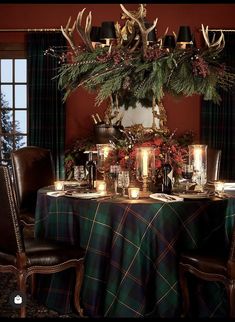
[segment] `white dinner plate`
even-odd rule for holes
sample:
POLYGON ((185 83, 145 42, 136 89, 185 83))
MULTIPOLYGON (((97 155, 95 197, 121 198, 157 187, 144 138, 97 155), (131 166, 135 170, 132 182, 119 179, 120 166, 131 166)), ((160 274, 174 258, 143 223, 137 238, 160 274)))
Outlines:
POLYGON ((82 199, 93 199, 103 197, 105 197, 105 195, 101 193, 96 192, 92 193, 93 192, 89 193, 85 193, 73 192, 70 194, 65 194, 66 197, 70 197, 82 199))
POLYGON ((185 199, 207 199, 211 196, 207 193, 202 193, 198 192, 200 193, 185 193, 177 194, 177 196, 178 196, 185 199))
POLYGON ((162 193, 153 193, 155 194, 150 194, 150 196, 148 197, 155 199, 165 202, 172 202, 183 201, 183 198, 177 195, 170 195, 162 193))

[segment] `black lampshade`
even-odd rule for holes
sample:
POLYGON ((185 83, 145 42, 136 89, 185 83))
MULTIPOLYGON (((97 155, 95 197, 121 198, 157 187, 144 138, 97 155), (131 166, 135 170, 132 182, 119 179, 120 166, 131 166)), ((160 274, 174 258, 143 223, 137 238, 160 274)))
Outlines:
POLYGON ((92 28, 90 34, 90 38, 92 42, 100 42, 101 40, 101 27, 97 26, 92 26, 92 28))
POLYGON ((106 22, 102 22, 101 27, 101 32, 100 39, 116 39, 116 35, 114 22, 110 21, 104 21, 106 22))
POLYGON ((164 37, 163 46, 163 47, 168 48, 173 48, 171 49, 175 48, 176 44, 175 37, 172 35, 167 35, 164 37))
MULTIPOLYGON (((156 42, 157 40, 155 29, 155 27, 153 30, 148 33, 148 38, 146 39, 150 42, 156 42)), ((153 24, 149 22, 145 22, 145 26, 147 29, 151 27, 153 24)))
POLYGON ((180 26, 177 38, 177 43, 188 43, 192 42, 192 37, 191 33, 190 28, 189 26, 180 26))

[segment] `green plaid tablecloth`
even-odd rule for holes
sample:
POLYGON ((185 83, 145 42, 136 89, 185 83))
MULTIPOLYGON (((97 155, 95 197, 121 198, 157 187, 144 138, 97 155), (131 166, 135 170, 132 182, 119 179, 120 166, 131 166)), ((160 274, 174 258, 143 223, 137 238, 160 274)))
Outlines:
MULTIPOLYGON (((87 315, 93 317, 179 317, 181 313, 181 297, 178 280, 178 261, 180 252, 184 249, 190 249, 198 247, 215 247, 222 243, 228 243, 235 212, 235 199, 199 200, 169 203, 163 203, 156 200, 137 201, 121 200, 83 200, 67 197, 54 197, 46 195, 46 188, 38 191, 36 214, 35 233, 37 238, 49 238, 81 245, 86 249, 85 264, 85 275, 82 290, 82 304, 87 315)), ((66 272, 53 274, 53 278, 44 275, 39 282, 39 297, 47 306, 64 314, 72 310, 74 275, 72 270, 66 272)), ((200 289, 200 297, 196 295, 193 301, 198 315, 203 317, 214 316, 224 316, 226 309, 225 292, 217 283, 211 283, 204 292, 200 289), (204 300, 202 293, 206 294, 204 300)))

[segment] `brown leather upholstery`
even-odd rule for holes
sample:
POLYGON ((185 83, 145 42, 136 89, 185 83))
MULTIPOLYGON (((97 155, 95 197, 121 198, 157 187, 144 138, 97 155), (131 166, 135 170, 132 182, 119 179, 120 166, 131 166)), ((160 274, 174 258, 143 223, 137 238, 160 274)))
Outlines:
MULTIPOLYGON (((62 271, 69 268, 74 267, 76 271, 76 280, 74 294, 74 305, 80 315, 83 316, 79 298, 83 275, 84 255, 85 251, 78 246, 73 246, 61 242, 32 239, 24 239, 19 228, 19 217, 18 219, 19 209, 16 203, 13 187, 10 177, 8 168, 5 166, 0 166, 0 194, 1 214, 0 237, 0 272, 9 272, 13 273, 17 276, 18 288, 20 292, 26 293, 26 281, 29 276, 33 277, 34 273, 51 274, 62 271)), ((20 310, 20 317, 26 317, 26 307, 22 306, 20 310)))
POLYGON ((12 152, 11 157, 12 162, 13 176, 16 186, 16 190, 17 200, 19 204, 20 210, 20 216, 22 221, 26 225, 34 224, 34 216, 36 204, 37 195, 37 191, 44 186, 48 186, 54 184, 54 167, 52 157, 50 150, 39 147, 33 146, 27 146, 29 147, 24 147, 12 152))
POLYGON ((194 275, 198 278, 208 281, 215 281, 223 283, 226 288, 229 308, 229 318, 235 318, 235 226, 234 224, 230 248, 229 250, 223 249, 215 249, 192 250, 183 252, 180 257, 179 268, 179 278, 183 299, 183 315, 188 317, 190 308, 189 297, 189 291, 187 283, 187 274, 189 273, 194 275))
POLYGON ((214 181, 219 179, 220 166, 221 160, 221 150, 210 148, 208 148, 207 151, 207 181, 214 181))

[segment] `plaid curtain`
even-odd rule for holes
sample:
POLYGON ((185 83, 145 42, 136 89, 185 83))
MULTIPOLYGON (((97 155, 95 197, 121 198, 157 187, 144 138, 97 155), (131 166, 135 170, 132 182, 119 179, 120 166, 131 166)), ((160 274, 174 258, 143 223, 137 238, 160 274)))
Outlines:
POLYGON ((28 73, 29 95, 29 105, 28 109, 29 113, 29 128, 28 145, 38 146, 50 149, 53 156, 55 168, 55 174, 57 179, 64 179, 64 152, 65 130, 65 107, 62 101, 62 94, 58 89, 57 80, 53 79, 56 76, 59 65, 59 59, 48 55, 43 54, 50 46, 66 46, 66 40, 60 32, 32 32, 27 34, 28 52, 28 73))
MULTIPOLYGON (((222 150, 220 173, 220 179, 235 180, 235 130, 235 86, 228 90, 229 91, 220 90, 220 93, 222 100, 219 106, 214 104, 210 101, 202 101, 201 116, 201 139, 202 143, 214 148, 222 150)), ((222 61, 226 63, 227 66, 230 66, 232 71, 235 72, 235 32, 224 32, 225 38, 225 47, 223 51, 223 57, 222 61)))

